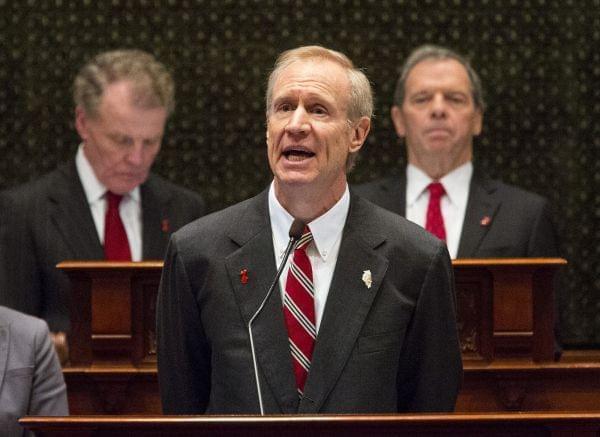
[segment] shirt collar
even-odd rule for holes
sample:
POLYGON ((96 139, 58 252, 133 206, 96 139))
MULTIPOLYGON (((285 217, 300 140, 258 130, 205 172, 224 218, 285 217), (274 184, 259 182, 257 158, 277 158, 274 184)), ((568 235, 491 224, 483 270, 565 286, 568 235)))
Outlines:
MULTIPOLYGON (((84 190, 89 205, 103 198, 105 193, 107 192, 107 188, 98 180, 92 167, 83 150, 83 144, 80 144, 77 151, 75 159, 76 168, 84 190)), ((139 186, 125 195, 131 198, 136 203, 140 202, 140 191, 139 186)))
MULTIPOLYGON (((331 208, 323 214, 308 224, 314 239, 314 245, 322 259, 325 260, 334 245, 341 237, 350 206, 350 196, 347 184, 344 193, 338 202, 331 208)), ((274 184, 272 183, 269 190, 269 211, 275 246, 278 256, 281 256, 289 240, 289 229, 294 219, 280 204, 275 195, 274 188, 274 184)))
MULTIPOLYGON (((471 160, 453 170, 444 176, 439 180, 443 185, 447 195, 451 203, 457 204, 465 202, 468 197, 468 191, 464 188, 469 186, 473 171, 473 166, 471 160)), ((407 206, 411 206, 417 201, 420 196, 424 194, 428 185, 435 180, 428 176, 425 172, 412 164, 408 164, 406 172, 407 176, 407 185, 406 202, 407 206)))
POLYGON ((460 206, 466 205, 467 200, 468 198, 469 186, 473 171, 473 166, 471 160, 455 169, 440 179, 440 181, 443 185, 447 195, 451 203, 460 206))
POLYGON ((408 164, 406 172, 407 178, 406 203, 407 206, 412 206, 424 192, 426 188, 432 180, 427 174, 417 167, 411 164, 408 164))

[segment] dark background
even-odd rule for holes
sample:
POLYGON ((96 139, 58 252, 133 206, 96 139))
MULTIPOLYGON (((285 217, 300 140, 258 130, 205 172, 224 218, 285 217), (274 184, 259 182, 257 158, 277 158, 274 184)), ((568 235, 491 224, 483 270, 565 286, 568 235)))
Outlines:
POLYGON ((546 196, 555 203, 563 253, 569 263, 559 298, 564 341, 567 347, 600 346, 600 87, 600 0, 389 0, 287 1, 169 0, 163 1, 29 0, 0 0, 0 188, 6 188, 40 176, 73 155, 79 141, 73 127, 72 80, 82 64, 99 51, 124 47, 150 50, 173 71, 177 85, 177 107, 154 170, 170 179, 202 193, 213 211, 260 192, 271 179, 265 156, 264 93, 266 77, 279 51, 301 45, 318 43, 347 53, 369 76, 376 94, 376 115, 373 128, 351 180, 356 183, 371 180, 406 164, 402 146, 395 136, 388 115, 396 79, 401 63, 412 49, 425 42, 446 45, 469 56, 482 78, 489 108, 484 119, 484 132, 476 144, 476 162, 494 176, 546 196))

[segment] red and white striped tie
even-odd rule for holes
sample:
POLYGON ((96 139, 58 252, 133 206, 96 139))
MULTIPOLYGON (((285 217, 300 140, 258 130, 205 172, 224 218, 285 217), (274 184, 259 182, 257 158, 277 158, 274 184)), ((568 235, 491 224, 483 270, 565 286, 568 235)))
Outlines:
POLYGON ((302 395, 305 383, 310 367, 316 334, 314 299, 314 290, 312 268, 305 249, 314 240, 310 231, 307 226, 303 235, 296 245, 287 278, 284 296, 283 308, 288 334, 298 393, 302 395))

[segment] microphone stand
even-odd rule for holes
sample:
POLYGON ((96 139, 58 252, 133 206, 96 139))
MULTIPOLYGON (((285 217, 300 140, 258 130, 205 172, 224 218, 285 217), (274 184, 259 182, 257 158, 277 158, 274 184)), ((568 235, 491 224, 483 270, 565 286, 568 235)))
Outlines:
POLYGON ((252 324, 263 309, 276 286, 280 276, 286 264, 290 254, 296 243, 301 237, 305 227, 304 223, 297 219, 295 219, 290 228, 289 234, 290 238, 288 243, 282 260, 272 283, 256 312, 254 314, 250 319, 247 325, 253 362, 256 386, 257 388, 260 411, 261 416, 264 416, 264 407, 263 402, 257 362, 252 331, 252 324))

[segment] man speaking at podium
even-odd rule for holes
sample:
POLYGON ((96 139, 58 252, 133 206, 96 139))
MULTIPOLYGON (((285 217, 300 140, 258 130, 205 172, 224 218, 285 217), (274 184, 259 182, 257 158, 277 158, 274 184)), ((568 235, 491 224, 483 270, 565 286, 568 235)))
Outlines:
POLYGON ((373 107, 369 81, 345 55, 316 45, 283 52, 269 78, 266 100, 268 160, 275 178, 269 188, 258 196, 191 223, 171 236, 159 292, 157 321, 159 381, 164 412, 178 414, 266 414, 367 413, 413 411, 452 411, 463 372, 456 323, 452 269, 446 246, 419 227, 350 193, 346 176, 368 134, 373 107))

